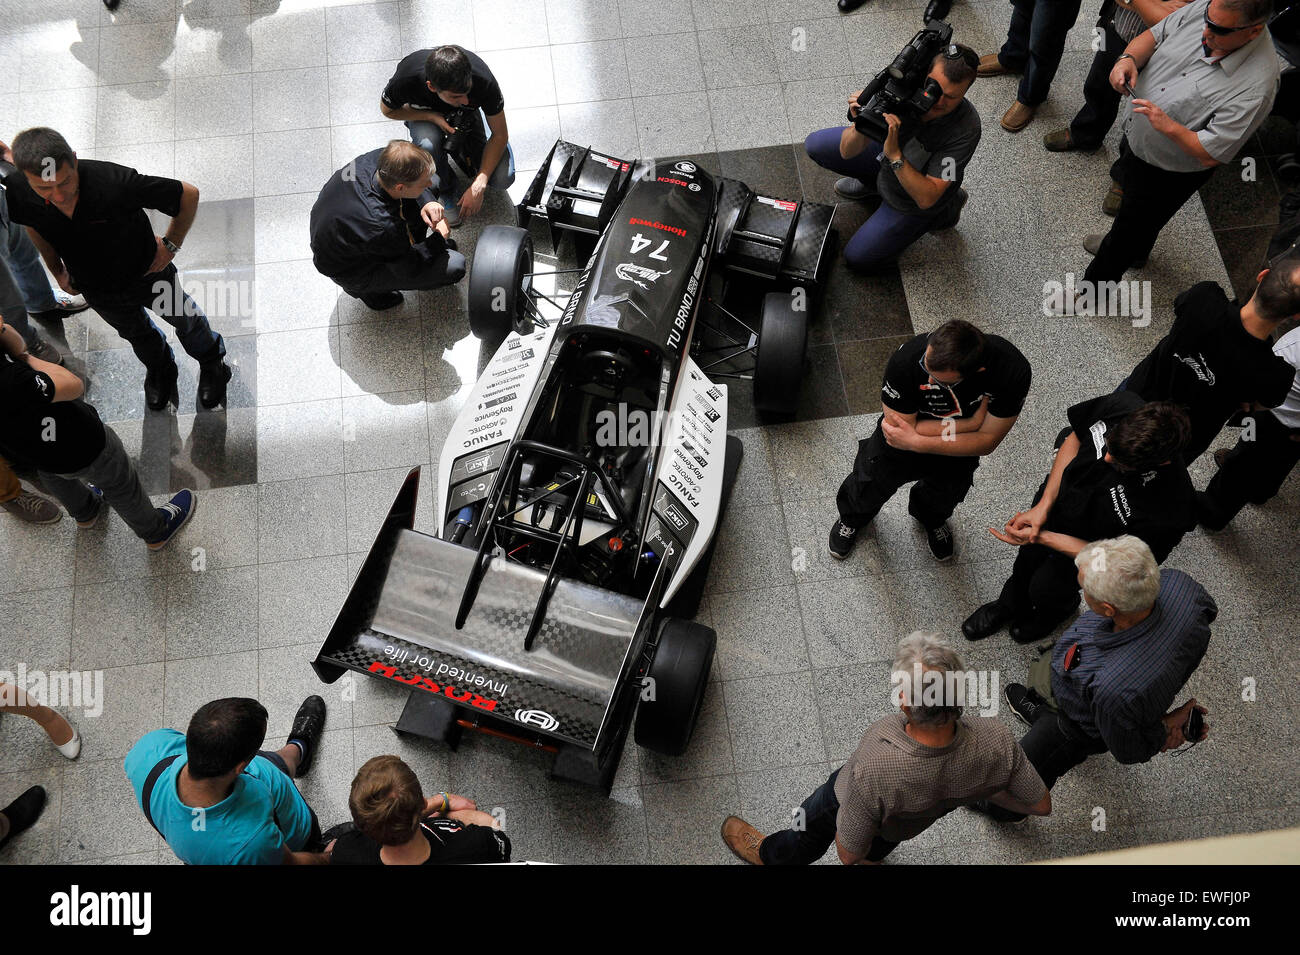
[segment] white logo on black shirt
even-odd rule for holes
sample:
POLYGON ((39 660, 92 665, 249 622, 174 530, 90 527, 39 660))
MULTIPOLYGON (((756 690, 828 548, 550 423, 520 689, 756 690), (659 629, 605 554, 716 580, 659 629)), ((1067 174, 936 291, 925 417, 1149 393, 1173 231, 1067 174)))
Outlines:
POLYGON ((1097 458, 1100 459, 1104 457, 1105 453, 1105 438, 1107 427, 1105 421, 1098 421, 1090 426, 1089 431, 1094 443, 1097 458))
POLYGON ((1184 363, 1199 380, 1214 388, 1216 383, 1216 376, 1200 352, 1195 356, 1183 356, 1174 351, 1174 358, 1184 363))

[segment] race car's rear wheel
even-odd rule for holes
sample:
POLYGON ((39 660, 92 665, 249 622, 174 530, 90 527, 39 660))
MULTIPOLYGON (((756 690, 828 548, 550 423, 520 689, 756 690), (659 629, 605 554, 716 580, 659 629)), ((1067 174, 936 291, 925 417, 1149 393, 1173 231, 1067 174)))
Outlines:
POLYGON ((533 246, 531 237, 527 230, 511 226, 489 225, 482 232, 477 242, 470 272, 468 291, 468 313, 472 333, 481 340, 500 341, 513 329, 525 331, 531 328, 528 293, 525 283, 533 268, 533 246))
POLYGON ((773 292, 765 294, 753 376, 753 404, 758 411, 782 414, 793 413, 797 405, 803 373, 807 338, 807 312, 793 308, 795 298, 792 294, 773 292))
POLYGON ((636 716, 635 739, 638 745, 665 755, 678 756, 684 753, 689 743, 698 717, 708 680, 716 643, 714 630, 694 622, 668 617, 660 625, 659 642, 647 675, 650 681, 643 686, 636 716))

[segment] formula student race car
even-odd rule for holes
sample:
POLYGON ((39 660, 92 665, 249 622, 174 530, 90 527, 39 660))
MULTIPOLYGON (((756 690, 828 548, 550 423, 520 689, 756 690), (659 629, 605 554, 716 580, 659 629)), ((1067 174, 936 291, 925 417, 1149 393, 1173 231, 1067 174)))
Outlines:
POLYGON ((412 689, 397 730, 456 744, 465 727, 511 738, 554 752, 552 775, 609 790, 633 716, 637 744, 673 756, 686 750, 701 706, 715 647, 714 631, 693 621, 721 514, 740 462, 741 444, 727 433, 727 387, 707 376, 702 330, 708 313, 722 342, 717 367, 752 357, 752 372, 723 371, 731 377, 753 377, 755 401, 788 408, 801 378, 809 296, 821 278, 833 208, 756 195, 737 181, 713 177, 690 161, 633 164, 560 141, 519 206, 524 227, 488 226, 477 243, 468 288, 471 330, 496 348, 452 427, 438 463, 437 537, 413 530, 419 469, 410 472, 313 666, 322 680, 332 683, 350 669, 412 689), (548 222, 553 246, 572 233, 586 264, 569 270, 534 271, 532 221, 548 222), (767 282, 758 332, 719 304, 736 276, 751 289, 759 278, 767 282), (556 287, 565 274, 576 277, 567 294, 556 287))

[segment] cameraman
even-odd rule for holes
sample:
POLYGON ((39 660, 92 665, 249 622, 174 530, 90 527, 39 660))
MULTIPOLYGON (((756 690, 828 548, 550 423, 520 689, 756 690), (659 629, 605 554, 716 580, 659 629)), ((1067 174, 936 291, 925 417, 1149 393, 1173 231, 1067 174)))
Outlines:
MULTIPOLYGON (((883 114, 890 130, 882 147, 853 125, 813 131, 804 142, 807 154, 817 164, 845 175, 835 185, 836 192, 848 199, 862 199, 877 193, 883 202, 847 243, 843 252, 848 266, 855 271, 868 272, 894 261, 904 249, 926 232, 955 226, 967 195, 959 186, 981 136, 979 113, 964 96, 976 78, 977 54, 961 44, 952 44, 933 58, 929 74, 939 85, 943 94, 918 121, 903 121, 892 113, 883 114)), ((849 97, 850 113, 856 119, 860 92, 849 97)))

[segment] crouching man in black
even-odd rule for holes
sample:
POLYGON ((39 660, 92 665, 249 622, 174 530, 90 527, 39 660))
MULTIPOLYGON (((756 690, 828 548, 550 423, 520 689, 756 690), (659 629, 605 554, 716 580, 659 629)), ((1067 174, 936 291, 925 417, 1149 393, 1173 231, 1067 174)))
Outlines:
POLYGON ((1032 644, 1048 635, 1078 608, 1079 590, 1075 558, 1091 541, 1130 535, 1145 541, 1158 562, 1163 562, 1193 524, 1194 490, 1181 455, 1192 428, 1185 412, 1172 402, 1146 402, 1133 392, 1123 391, 1077 404, 1067 411, 1070 426, 1058 436, 1054 462, 1030 509, 1012 516, 1001 531, 989 528, 994 537, 1020 548, 1010 576, 997 599, 976 609, 961 626, 968 640, 985 639, 1009 624, 1013 640, 1032 644))
POLYGON ((465 260, 450 239, 442 205, 435 200, 431 186, 434 164, 428 153, 411 143, 395 140, 386 147, 361 155, 336 172, 322 189, 310 215, 311 248, 316 269, 375 311, 395 307, 403 302, 402 290, 431 289, 458 282, 465 276, 465 260))

